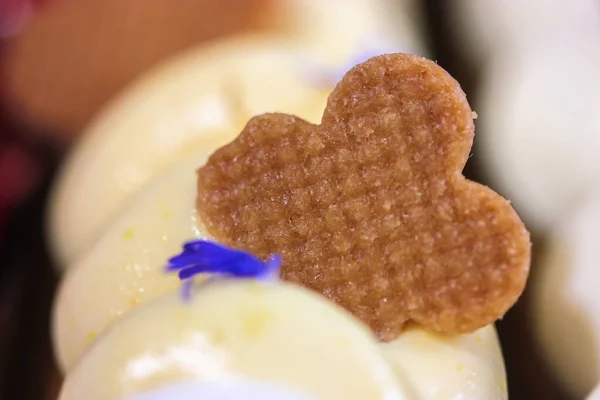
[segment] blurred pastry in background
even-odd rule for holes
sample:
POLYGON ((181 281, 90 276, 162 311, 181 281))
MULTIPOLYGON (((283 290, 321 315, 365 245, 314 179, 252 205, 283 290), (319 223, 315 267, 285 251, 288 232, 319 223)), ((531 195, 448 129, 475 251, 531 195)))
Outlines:
POLYGON ((3 0, 0 4, 0 40, 16 34, 21 31, 28 22, 33 14, 34 7, 37 2, 33 0, 3 0))
POLYGON ((600 145, 600 120, 595 110, 599 100, 600 79, 596 71, 600 68, 600 3, 590 0, 566 2, 536 0, 529 2, 460 0, 451 8, 457 31, 471 62, 480 67, 479 88, 476 98, 475 108, 481 119, 477 122, 478 134, 475 145, 483 170, 491 185, 510 198, 533 230, 543 233, 594 186, 600 170, 596 158, 600 145))
POLYGON ((211 382, 181 382, 168 384, 154 390, 150 390, 124 398, 123 400, 188 400, 197 398, 217 400, 239 399, 242 398, 248 400, 315 400, 315 398, 307 395, 299 391, 291 389, 282 385, 272 384, 256 380, 247 379, 241 380, 239 378, 227 385, 221 383, 211 382))
POLYGON ((281 35, 294 39, 304 39, 334 52, 344 51, 345 35, 363 34, 365 26, 374 27, 383 26, 389 28, 387 33, 407 36, 407 42, 419 37, 413 28, 412 1, 408 0, 392 5, 390 0, 367 1, 361 0, 324 2, 317 0, 157 0, 135 1, 107 0, 51 0, 37 11, 21 32, 10 40, 4 70, 6 99, 14 116, 35 130, 63 144, 71 143, 101 107, 143 71, 171 55, 193 46, 221 37, 244 32, 261 32, 266 34, 281 35), (382 23, 382 18, 390 18, 390 23, 382 23), (393 6, 396 13, 389 12, 393 6))
POLYGON ((594 391, 585 399, 587 400, 600 400, 600 385, 598 385, 594 391))
POLYGON ((600 380, 600 292, 598 288, 600 273, 598 262, 600 258, 600 196, 596 194, 563 215, 560 222, 553 228, 549 242, 540 261, 538 278, 531 282, 532 298, 532 322, 540 348, 557 381, 576 399, 585 398, 600 380))
POLYGON ((453 27, 461 44, 461 50, 476 64, 486 64, 496 52, 518 47, 524 50, 559 42, 565 37, 583 37, 597 34, 600 21, 600 4, 594 0, 575 0, 566 2, 562 1, 544 0, 521 1, 507 0, 460 0, 448 3, 447 9, 454 22, 453 27))
POLYGON ((498 52, 490 63, 489 68, 482 78, 477 111, 481 118, 478 122, 479 135, 476 142, 482 166, 492 185, 512 200, 532 229, 542 233, 547 230, 598 185, 600 173, 598 158, 600 151, 600 115, 596 110, 600 100, 600 41, 599 37, 551 44, 520 51, 498 52))

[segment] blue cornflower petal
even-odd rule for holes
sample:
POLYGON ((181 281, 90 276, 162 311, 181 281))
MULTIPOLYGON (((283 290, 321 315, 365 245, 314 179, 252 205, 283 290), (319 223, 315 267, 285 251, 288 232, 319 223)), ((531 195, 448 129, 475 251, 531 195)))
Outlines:
POLYGON ((178 272, 178 275, 181 280, 185 280, 193 277, 200 274, 205 273, 207 272, 207 268, 203 266, 194 265, 183 269, 178 272))
POLYGON ((201 240, 184 243, 182 252, 168 260, 168 264, 165 268, 166 272, 177 272, 183 283, 182 293, 185 300, 189 298, 194 276, 201 274, 211 274, 217 276, 262 279, 277 279, 282 260, 280 256, 274 256, 265 262, 250 253, 230 248, 213 242, 201 240))
POLYGON ((184 250, 178 255, 173 257, 168 260, 167 271, 171 271, 184 268, 193 265, 206 265, 208 269, 216 263, 236 262, 238 260, 248 257, 246 253, 235 250, 206 241, 197 241, 184 244, 184 250))
POLYGON ((268 260, 265 265, 265 269, 262 278, 267 279, 274 279, 278 278, 280 267, 282 263, 282 259, 280 255, 275 255, 268 260))
POLYGON ((182 296, 184 300, 185 301, 189 301, 191 298, 191 292, 193 285, 193 279, 188 279, 183 281, 182 288, 182 296))

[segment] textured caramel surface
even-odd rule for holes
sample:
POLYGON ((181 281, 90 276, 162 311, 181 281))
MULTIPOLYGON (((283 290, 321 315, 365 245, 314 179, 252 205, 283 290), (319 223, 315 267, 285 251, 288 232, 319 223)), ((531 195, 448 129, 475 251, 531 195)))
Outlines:
POLYGON ((275 0, 53 0, 36 12, 24 32, 9 42, 4 86, 19 112, 25 114, 31 121, 74 135, 85 126, 102 105, 140 73, 161 60, 186 48, 218 37, 243 31, 273 27, 278 10, 275 0))
POLYGON ((382 341, 395 339, 409 319, 445 334, 471 332, 498 319, 512 306, 523 290, 529 270, 530 246, 529 234, 508 202, 488 188, 465 179, 461 173, 469 154, 474 133, 473 116, 464 94, 455 80, 433 62, 404 53, 375 57, 348 72, 330 96, 320 125, 314 125, 288 114, 267 114, 253 118, 234 142, 218 150, 198 172, 198 209, 209 231, 219 240, 265 257, 272 253, 281 253, 284 258, 282 277, 324 294, 370 325, 382 341))

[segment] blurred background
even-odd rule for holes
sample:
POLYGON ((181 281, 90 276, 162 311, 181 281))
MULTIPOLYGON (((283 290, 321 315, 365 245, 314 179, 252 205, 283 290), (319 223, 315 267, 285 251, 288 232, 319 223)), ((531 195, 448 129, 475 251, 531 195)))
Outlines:
POLYGON ((585 397, 600 379, 600 267, 598 263, 600 236, 600 108, 600 2, 595 0, 530 0, 387 1, 389 21, 344 19, 339 10, 354 1, 314 5, 308 29, 294 27, 307 0, 39 0, 0 0, 0 399, 55 399, 62 382, 53 358, 48 327, 53 297, 61 275, 49 248, 46 227, 48 194, 62 161, 86 133, 86 128, 109 102, 146 72, 181 54, 225 38, 256 33, 315 43, 315 60, 335 46, 337 36, 346 37, 360 26, 387 26, 369 43, 360 44, 372 52, 376 49, 413 52, 434 59, 460 82, 478 116, 474 149, 464 174, 486 184, 511 199, 534 235, 534 260, 530 284, 520 302, 497 324, 507 366, 510 399, 577 400, 585 397))

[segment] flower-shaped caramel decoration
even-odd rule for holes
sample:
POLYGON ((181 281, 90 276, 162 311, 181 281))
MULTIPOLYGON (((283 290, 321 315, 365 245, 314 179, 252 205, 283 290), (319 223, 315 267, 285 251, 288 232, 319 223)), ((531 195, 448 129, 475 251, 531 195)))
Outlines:
POLYGON ((437 331, 453 334, 471 332, 502 317, 522 293, 528 275, 530 259, 530 235, 509 202, 485 186, 465 179, 461 172, 467 160, 474 135, 473 114, 459 84, 434 62, 404 53, 377 56, 351 69, 331 93, 320 125, 314 125, 289 114, 265 114, 251 119, 237 139, 214 153, 205 166, 198 171, 198 211, 209 232, 218 240, 264 258, 273 253, 283 254, 282 278, 305 286, 327 296, 370 325, 381 340, 392 340, 398 336, 406 322, 411 320, 437 331))

